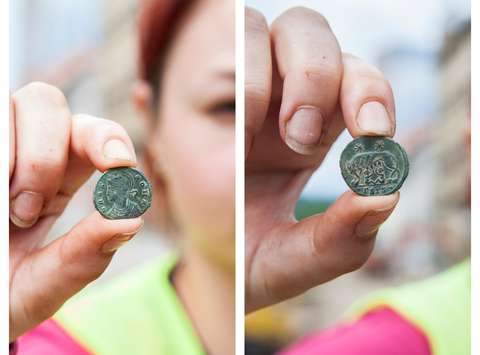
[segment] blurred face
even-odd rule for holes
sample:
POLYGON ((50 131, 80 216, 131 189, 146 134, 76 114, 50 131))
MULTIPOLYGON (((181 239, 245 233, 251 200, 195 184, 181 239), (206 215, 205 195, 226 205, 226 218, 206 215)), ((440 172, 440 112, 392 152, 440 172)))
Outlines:
POLYGON ((225 267, 234 270, 234 177, 235 171, 234 154, 235 96, 234 67, 234 1, 216 0, 200 0, 195 3, 179 26, 162 72, 154 130, 150 144, 156 165, 160 166, 170 209, 186 243, 192 243, 210 258, 225 267))

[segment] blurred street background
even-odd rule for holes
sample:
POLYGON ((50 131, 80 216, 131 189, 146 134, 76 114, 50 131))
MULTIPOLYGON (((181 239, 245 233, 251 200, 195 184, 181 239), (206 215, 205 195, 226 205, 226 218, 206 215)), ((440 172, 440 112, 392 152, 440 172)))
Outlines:
MULTIPOLYGON (((395 212, 380 230, 375 251, 369 262, 361 270, 319 287, 298 298, 254 315, 248 319, 247 332, 251 337, 282 343, 307 333, 334 324, 354 301, 375 290, 416 280, 438 273, 468 256, 470 248, 469 173, 467 150, 470 113, 470 4, 468 0, 368 0, 306 1, 284 0, 246 0, 246 4, 263 12, 269 22, 289 7, 296 5, 312 7, 325 15, 337 36, 343 51, 352 53, 379 67, 392 84, 397 106, 397 133, 395 137, 407 150, 410 161, 410 175, 401 191, 401 200, 395 212)), ((137 0, 96 0, 74 1, 48 0, 17 0, 11 2, 11 91, 33 80, 45 81, 61 88, 67 96, 73 112, 90 114, 116 120, 126 127, 134 141, 140 156, 142 151, 141 132, 130 102, 130 93, 136 72, 135 20, 137 0)), ((341 151, 351 138, 346 132, 338 140, 322 166, 309 183, 297 208, 298 218, 322 211, 347 188, 341 177, 338 162, 341 151)), ((147 222, 145 230, 118 253, 107 273, 96 282, 101 283, 119 273, 162 254, 172 248, 168 240, 150 230, 147 222)), ((52 238, 64 232, 93 209, 92 194, 95 177, 78 194, 52 232, 52 238)))

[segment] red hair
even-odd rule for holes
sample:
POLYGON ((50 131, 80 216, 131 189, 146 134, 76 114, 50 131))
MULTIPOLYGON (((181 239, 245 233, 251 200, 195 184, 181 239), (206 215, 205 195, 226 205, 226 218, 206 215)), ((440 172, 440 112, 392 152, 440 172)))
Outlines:
POLYGON ((157 74, 164 53, 168 46, 173 32, 183 10, 192 1, 184 0, 142 0, 139 8, 138 29, 138 74, 140 78, 149 81, 156 81, 155 75, 157 74))

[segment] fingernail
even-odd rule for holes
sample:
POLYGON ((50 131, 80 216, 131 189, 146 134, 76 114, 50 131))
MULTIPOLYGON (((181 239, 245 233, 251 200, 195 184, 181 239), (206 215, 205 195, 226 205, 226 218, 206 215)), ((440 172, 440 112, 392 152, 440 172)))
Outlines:
POLYGON ((119 160, 124 160, 136 163, 136 158, 132 154, 126 144, 122 141, 118 139, 111 139, 105 143, 103 149, 103 153, 107 158, 119 160))
POLYGON ((393 126, 392 122, 384 105, 378 102, 373 101, 364 104, 361 108, 357 116, 357 123, 360 129, 366 133, 369 133, 377 135, 392 136, 393 134, 393 126))
POLYGON ((122 246, 132 239, 134 236, 138 231, 137 229, 137 231, 129 233, 124 233, 115 235, 113 238, 104 243, 102 247, 102 252, 105 254, 111 254, 116 251, 122 246))
POLYGON ((15 199, 13 199, 10 205, 10 219, 14 225, 20 228, 28 228, 34 225, 38 218, 43 207, 44 202, 44 198, 41 194, 34 192, 28 191, 24 191, 19 193, 15 199))
POLYGON ((291 119, 287 122, 286 129, 286 143, 291 149, 300 154, 307 155, 314 153, 320 142, 323 123, 323 118, 319 109, 312 107, 302 107, 295 112, 291 119))
POLYGON ((355 234, 358 238, 363 239, 369 239, 375 236, 376 233, 381 226, 392 211, 395 206, 391 206, 386 208, 375 210, 368 212, 357 225, 355 229, 355 234))

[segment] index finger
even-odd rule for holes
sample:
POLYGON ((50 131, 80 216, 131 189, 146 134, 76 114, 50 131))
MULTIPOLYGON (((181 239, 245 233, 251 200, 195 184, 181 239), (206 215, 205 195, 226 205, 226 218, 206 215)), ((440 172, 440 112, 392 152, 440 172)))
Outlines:
POLYGON ((272 39, 280 76, 284 81, 282 101, 279 120, 280 135, 287 145, 296 152, 302 154, 313 154, 318 150, 322 136, 328 125, 328 120, 335 110, 337 104, 343 70, 340 47, 325 18, 320 14, 307 8, 297 7, 287 11, 272 23, 272 39))
POLYGON ((347 128, 353 137, 364 136, 385 136, 390 137, 394 136, 396 123, 395 116, 395 106, 393 94, 391 87, 389 83, 380 70, 358 58, 349 54, 344 54, 343 58, 344 66, 344 73, 342 81, 340 99, 344 120, 347 128))
POLYGON ((112 168, 124 166, 129 167, 136 166, 136 158, 133 144, 127 132, 121 125, 114 121, 84 114, 77 114, 72 117, 71 142, 70 141, 72 154, 67 167, 65 177, 61 190, 64 194, 71 195, 80 187, 91 174, 96 169, 103 172, 112 168))

